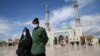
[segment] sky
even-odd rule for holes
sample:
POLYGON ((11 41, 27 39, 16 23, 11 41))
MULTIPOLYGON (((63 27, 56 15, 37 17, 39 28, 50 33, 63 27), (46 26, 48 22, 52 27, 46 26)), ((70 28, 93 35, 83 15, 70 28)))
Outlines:
MULTIPOLYGON (((10 38, 20 38, 20 37, 22 33, 23 28, 26 27, 30 30, 30 34, 31 33, 33 28, 32 27, 32 20, 37 17, 40 21, 40 25, 41 27, 45 27, 45 8, 46 4, 48 4, 49 10, 49 18, 50 26, 53 30, 65 28, 69 27, 74 25, 75 21, 75 15, 73 5, 73 0, 0 0, 0 40, 2 40, 10 38)), ((100 5, 99 7, 100 3, 100 0, 78 0, 79 9, 78 7, 79 14, 81 21, 84 35, 85 34, 89 34, 93 35, 98 38, 100 38, 100 5)))

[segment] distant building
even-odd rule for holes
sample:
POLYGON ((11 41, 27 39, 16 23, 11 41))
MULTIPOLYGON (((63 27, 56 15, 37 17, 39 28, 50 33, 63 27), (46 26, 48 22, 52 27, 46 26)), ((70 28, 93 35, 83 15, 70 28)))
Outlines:
POLYGON ((98 38, 93 38, 93 40, 92 44, 98 44, 98 38))
POLYGON ((99 44, 99 39, 91 35, 86 35, 85 38, 85 43, 89 45, 99 44))
POLYGON ((15 46, 18 45, 20 39, 15 39, 14 44, 15 46))
POLYGON ((12 39, 8 39, 8 46, 13 46, 14 45, 14 41, 12 39))
POLYGON ((17 46, 19 42, 20 39, 8 39, 4 41, 2 41, 0 42, 0 46, 2 47, 6 46, 4 47, 9 46, 17 46))
POLYGON ((1 41, 0 43, 0 47, 6 47, 7 46, 7 42, 5 41, 1 41))

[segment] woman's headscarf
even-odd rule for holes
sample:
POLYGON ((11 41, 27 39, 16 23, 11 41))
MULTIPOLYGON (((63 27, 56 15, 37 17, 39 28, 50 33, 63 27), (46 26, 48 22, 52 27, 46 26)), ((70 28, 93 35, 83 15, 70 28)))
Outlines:
POLYGON ((27 43, 29 41, 30 43, 31 39, 31 36, 28 28, 26 26, 23 30, 21 37, 19 42, 19 46, 21 44, 23 40, 27 40, 27 43), (23 33, 26 32, 25 35, 23 33))

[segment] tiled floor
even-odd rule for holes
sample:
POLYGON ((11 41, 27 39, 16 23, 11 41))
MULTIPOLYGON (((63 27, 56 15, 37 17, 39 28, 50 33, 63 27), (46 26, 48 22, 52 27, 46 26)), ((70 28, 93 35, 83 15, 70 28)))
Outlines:
MULTIPOLYGON (((66 46, 62 47, 58 45, 59 46, 55 46, 51 47, 52 46, 47 46, 46 51, 47 56, 100 56, 100 46, 99 45, 91 46, 66 46)), ((0 56, 16 56, 16 52, 14 51, 16 51, 16 47, 0 47, 0 56)))

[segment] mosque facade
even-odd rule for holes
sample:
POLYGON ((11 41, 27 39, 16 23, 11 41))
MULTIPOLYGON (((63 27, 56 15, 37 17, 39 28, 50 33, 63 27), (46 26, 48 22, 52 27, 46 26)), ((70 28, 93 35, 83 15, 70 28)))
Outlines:
POLYGON ((51 45, 58 44, 67 43, 73 45, 75 42, 78 46, 80 43, 80 38, 82 35, 82 27, 81 22, 79 16, 78 9, 78 5, 77 0, 73 0, 74 6, 73 5, 75 12, 75 26, 73 27, 68 28, 64 29, 54 30, 53 31, 51 27, 50 29, 49 16, 49 11, 47 3, 46 6, 46 14, 45 12, 46 18, 45 29, 46 29, 48 37, 49 37, 49 42, 47 43, 51 45))

